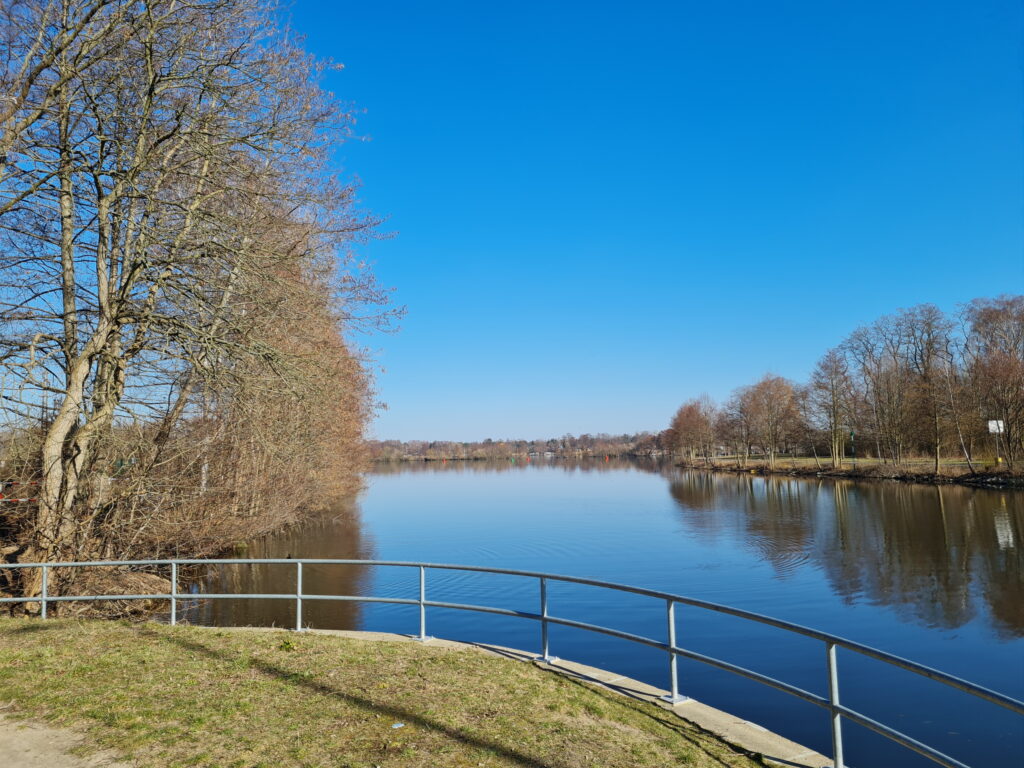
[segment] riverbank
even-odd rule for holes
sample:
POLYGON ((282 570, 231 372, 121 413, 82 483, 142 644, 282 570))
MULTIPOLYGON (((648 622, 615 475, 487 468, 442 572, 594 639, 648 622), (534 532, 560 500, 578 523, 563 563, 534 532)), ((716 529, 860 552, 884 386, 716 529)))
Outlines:
POLYGON ((498 467, 503 465, 508 467, 552 464, 581 463, 590 466, 617 466, 624 462, 642 462, 642 466, 656 467, 670 465, 685 469, 748 475, 779 475, 797 477, 827 477, 857 480, 894 480, 902 482, 937 485, 956 484, 981 488, 998 489, 1003 488, 1024 489, 1024 471, 994 471, 983 463, 976 465, 986 467, 983 471, 970 471, 965 462, 950 462, 936 475, 929 460, 912 460, 899 467, 872 459, 847 460, 842 468, 832 468, 827 459, 808 457, 787 457, 778 461, 774 470, 762 462, 748 460, 740 467, 735 457, 723 456, 707 461, 677 461, 675 457, 639 455, 587 455, 580 456, 556 455, 545 457, 535 457, 511 455, 498 458, 464 457, 439 458, 429 457, 414 457, 374 460, 373 471, 380 472, 403 467, 428 467, 439 465, 498 467))
POLYGON ((468 647, 376 642, 324 635, 93 621, 1 619, 0 624, 0 688, 8 716, 43 719, 50 725, 82 731, 90 748, 105 749, 139 766, 203 765, 288 766, 545 766, 550 768, 687 766, 748 768, 762 763, 697 726, 672 716, 662 708, 468 647))
POLYGON ((891 465, 861 461, 858 467, 850 465, 839 468, 833 468, 823 461, 818 465, 813 458, 782 459, 773 470, 763 463, 747 462, 745 466, 739 466, 735 463, 676 462, 675 467, 705 471, 760 475, 779 475, 797 477, 825 477, 858 480, 892 480, 910 483, 933 484, 956 484, 984 488, 1005 488, 1024 489, 1024 474, 1007 472, 971 472, 967 469, 953 468, 938 474, 931 471, 923 471, 921 467, 895 467, 891 465))

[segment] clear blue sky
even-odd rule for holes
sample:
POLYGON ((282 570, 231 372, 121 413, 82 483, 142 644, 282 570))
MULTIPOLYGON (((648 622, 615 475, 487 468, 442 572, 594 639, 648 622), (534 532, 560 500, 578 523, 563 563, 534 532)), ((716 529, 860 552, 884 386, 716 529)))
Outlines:
POLYGON ((679 402, 704 391, 717 398, 769 371, 801 380, 821 353, 859 325, 898 308, 931 301, 948 310, 974 297, 1024 291, 1024 25, 1018 0, 730 2, 360 2, 293 0, 291 21, 313 51, 346 64, 327 86, 363 110, 357 129, 371 141, 345 145, 340 161, 363 181, 362 200, 397 236, 361 250, 408 313, 398 334, 365 339, 377 361, 379 398, 388 404, 371 431, 382 439, 475 439, 663 429, 679 402))

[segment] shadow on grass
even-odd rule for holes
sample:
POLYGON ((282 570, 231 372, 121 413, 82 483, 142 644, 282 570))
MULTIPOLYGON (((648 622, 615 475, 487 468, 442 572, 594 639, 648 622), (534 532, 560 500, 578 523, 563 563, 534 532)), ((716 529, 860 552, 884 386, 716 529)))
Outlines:
MULTIPOLYGON (((554 764, 542 761, 498 743, 469 736, 450 727, 424 717, 414 712, 393 706, 382 705, 365 698, 298 676, 294 673, 266 662, 250 659, 250 668, 293 685, 305 688, 313 692, 338 699, 371 713, 385 715, 399 721, 414 723, 421 727, 435 731, 454 741, 499 755, 520 765, 532 768, 555 768, 554 764)), ((218 660, 232 660, 232 657, 200 643, 179 637, 170 636, 147 629, 141 631, 156 641, 173 643, 186 650, 218 660)))
MULTIPOLYGON (((673 715, 663 714, 666 710, 650 702, 631 688, 617 685, 588 676, 581 672, 562 668, 551 668, 535 665, 537 669, 556 675, 574 685, 583 688, 613 704, 623 706, 673 732, 716 764, 730 768, 734 768, 711 751, 698 739, 694 736, 694 732, 702 734, 710 740, 721 741, 720 737, 695 723, 673 715)), ((467 643, 503 657, 522 662, 530 662, 536 659, 535 655, 484 643, 467 643)), ((740 755, 758 761, 759 755, 736 745, 728 745, 740 755)))
POLYGON ((26 619, 24 624, 10 630, 10 634, 29 634, 65 628, 58 624, 40 619, 26 619))

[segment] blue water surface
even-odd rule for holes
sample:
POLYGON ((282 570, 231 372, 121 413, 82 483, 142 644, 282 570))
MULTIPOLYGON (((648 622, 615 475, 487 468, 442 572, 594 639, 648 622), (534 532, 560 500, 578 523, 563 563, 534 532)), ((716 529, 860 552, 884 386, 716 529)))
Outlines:
MULTIPOLYGON (((1024 493, 904 484, 711 473, 614 461, 389 465, 368 476, 366 489, 353 509, 250 545, 251 557, 322 557, 422 561, 541 571, 609 581, 680 594, 765 614, 835 634, 899 655, 1024 699, 1024 493)), ((839 650, 841 702, 976 767, 1024 765, 1024 719, 990 703, 852 652, 839 650)), ((696 607, 676 607, 677 644, 826 695, 826 651, 819 641, 696 607)), ((831 754, 828 713, 810 703, 695 661, 679 659, 681 692, 768 728, 824 754, 831 754)), ((573 584, 549 584, 549 613, 664 640, 668 629, 664 601, 573 584)), ((551 653, 668 688, 668 665, 664 652, 600 634, 553 625, 550 636, 551 653)), ((427 599, 539 612, 539 583, 522 577, 427 570, 427 599)), ((427 612, 427 634, 539 651, 540 625, 529 620, 432 607, 427 612)), ((416 598, 419 572, 412 569, 306 565, 303 589, 310 592, 416 598)), ((305 601, 303 619, 314 626, 414 633, 420 628, 416 606, 305 601)), ((846 763, 853 766, 927 766, 933 763, 858 726, 844 724, 846 763)), ((194 616, 211 623, 293 624, 294 605, 278 601, 211 602, 194 616)), ((276 592, 294 588, 290 565, 220 571, 208 588, 276 592)))

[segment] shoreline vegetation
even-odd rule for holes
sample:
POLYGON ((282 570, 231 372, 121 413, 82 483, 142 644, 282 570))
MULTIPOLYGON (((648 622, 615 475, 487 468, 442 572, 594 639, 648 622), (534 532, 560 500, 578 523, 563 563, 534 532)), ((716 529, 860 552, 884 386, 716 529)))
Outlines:
POLYGON ((110 750, 140 766, 390 766, 394 768, 443 765, 453 768, 547 766, 554 768, 658 768, 669 764, 700 768, 752 768, 763 763, 760 758, 657 706, 474 648, 350 638, 315 632, 299 633, 253 629, 228 630, 118 621, 41 620, 0 618, 0 678, 9 717, 40 718, 52 725, 83 731, 93 748, 110 750))
POLYGON ((703 395, 683 402, 664 431, 614 435, 603 433, 536 440, 430 441, 376 441, 369 444, 370 459, 407 461, 520 460, 624 456, 645 456, 680 461, 680 466, 730 472, 877 479, 990 486, 1020 486, 1024 465, 1024 294, 974 299, 952 316, 929 303, 901 310, 858 329, 819 359, 806 382, 795 382, 768 372, 753 384, 737 387, 723 404, 703 395))
POLYGON ((786 455, 814 456, 835 471, 847 461, 873 459, 889 465, 898 476, 921 474, 937 478, 960 474, 960 464, 971 475, 1020 471, 1024 456, 1024 295, 1004 295, 993 298, 976 298, 951 315, 928 303, 901 310, 854 330, 846 339, 820 357, 806 381, 793 381, 769 372, 754 383, 736 388, 722 404, 703 394, 680 405, 666 430, 655 437, 659 447, 685 457, 691 463, 725 454, 763 460, 770 471, 786 455), (931 466, 923 472, 912 468, 925 459, 931 466))
MULTIPOLYGON (((352 331, 385 328, 399 312, 354 249, 376 236, 377 220, 358 205, 356 184, 338 175, 337 150, 352 134, 357 110, 321 86, 333 64, 313 57, 265 0, 206 2, 84 0, 77 3, 0 3, 1 52, 0 105, 0 337, 0 595, 35 597, 42 593, 39 569, 3 569, 4 563, 203 556, 284 527, 358 491, 365 466, 364 431, 375 408, 368 360, 350 339, 352 331)), ((50 594, 72 589, 80 573, 50 571, 50 594)))
POLYGON ((680 460, 678 456, 662 453, 617 452, 605 454, 581 453, 561 453, 546 455, 515 454, 493 455, 408 455, 400 457, 375 457, 373 466, 404 464, 506 462, 523 466, 553 462, 572 462, 649 461, 691 470, 762 476, 823 477, 856 480, 888 480, 925 484, 957 484, 976 487, 1024 489, 1024 471, 995 470, 990 463, 979 462, 972 473, 964 463, 944 465, 941 473, 930 472, 930 459, 908 460, 904 466, 898 467, 872 459, 846 459, 841 467, 833 467, 820 457, 798 456, 777 458, 774 469, 764 461, 749 458, 742 460, 735 456, 717 456, 708 460, 680 460))
MULTIPOLYGON (((174 0, 84 0, 78 3, 0 3, 0 53, 7 64, 0 71, 0 207, 0 595, 34 598, 18 610, 38 611, 43 570, 3 568, 9 563, 204 556, 304 520, 359 489, 367 460, 412 456, 445 461, 473 458, 637 455, 681 457, 692 464, 726 454, 742 455, 741 465, 764 457, 769 472, 787 455, 828 455, 834 475, 847 455, 885 459, 890 467, 869 475, 938 482, 1001 482, 1002 472, 986 473, 985 456, 998 456, 1011 474, 1024 467, 1024 295, 977 298, 952 316, 927 303, 886 316, 854 332, 821 359, 805 385, 768 374, 719 405, 704 397, 685 402, 664 432, 472 443, 367 443, 363 438, 376 406, 370 362, 354 342, 353 332, 387 328, 400 313, 355 249, 378 235, 378 220, 360 207, 356 182, 337 176, 338 149, 354 135, 357 110, 321 86, 334 65, 307 52, 266 0, 181 3, 174 0), (918 471, 914 458, 932 456, 932 472, 918 471)), ((71 591, 77 573, 49 571, 49 592, 71 591)), ((644 371, 638 371, 630 398, 644 397, 644 371)))
POLYGON ((1024 488, 1024 474, 1005 471, 989 471, 971 472, 963 468, 959 471, 952 467, 944 467, 945 471, 936 474, 927 470, 927 462, 921 462, 918 466, 896 467, 866 460, 840 467, 832 467, 825 464, 817 465, 813 457, 801 457, 788 462, 784 459, 771 469, 766 463, 755 462, 742 466, 723 458, 714 463, 682 461, 674 464, 678 468, 707 471, 767 476, 778 475, 797 477, 822 477, 858 480, 893 480, 902 482, 926 484, 958 484, 970 486, 993 488, 1024 488))

